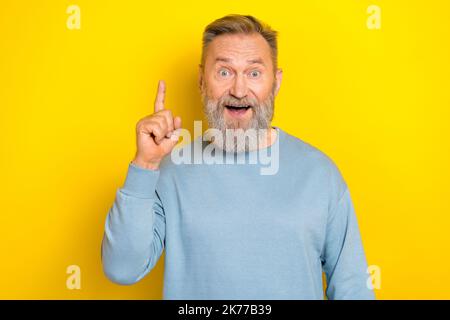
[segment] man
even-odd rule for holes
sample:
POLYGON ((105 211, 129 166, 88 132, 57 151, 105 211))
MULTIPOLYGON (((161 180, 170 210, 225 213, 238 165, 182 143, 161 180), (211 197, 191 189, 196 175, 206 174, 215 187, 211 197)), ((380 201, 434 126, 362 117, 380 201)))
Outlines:
MULTIPOLYGON (((129 166, 124 186, 117 191, 116 199, 106 219, 104 238, 102 244, 102 261, 105 274, 114 282, 126 285, 136 283, 152 270, 165 248, 164 299, 323 299, 322 271, 326 274, 327 288, 325 293, 328 299, 374 299, 373 291, 367 287, 367 266, 355 214, 347 185, 333 161, 318 149, 276 127, 271 126, 275 97, 280 89, 282 70, 277 67, 277 50, 276 31, 251 16, 229 15, 210 23, 204 31, 202 61, 199 70, 199 85, 209 126, 223 133, 223 141, 218 134, 214 139, 202 141, 202 148, 217 144, 224 155, 249 156, 262 150, 269 151, 278 157, 278 170, 272 174, 260 174, 260 164, 174 163, 171 157, 181 129, 181 120, 164 107, 165 83, 160 80, 154 107, 154 113, 140 120, 136 125, 137 153, 129 166), (260 129, 263 134, 246 139, 244 144, 229 139, 224 131, 260 129)), ((185 151, 191 150, 192 143, 181 148, 185 151)))

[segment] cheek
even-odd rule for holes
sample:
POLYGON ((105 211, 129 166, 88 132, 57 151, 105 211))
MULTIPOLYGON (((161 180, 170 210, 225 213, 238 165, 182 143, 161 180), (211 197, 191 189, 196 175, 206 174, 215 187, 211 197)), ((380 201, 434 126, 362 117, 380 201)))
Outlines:
POLYGON ((272 90, 272 85, 274 85, 270 82, 266 81, 267 82, 255 83, 254 83, 251 90, 260 102, 261 102, 267 99, 269 96, 272 90))
POLYGON ((223 83, 219 83, 213 80, 209 83, 207 92, 209 96, 217 100, 218 99, 222 97, 227 92, 227 88, 223 83))

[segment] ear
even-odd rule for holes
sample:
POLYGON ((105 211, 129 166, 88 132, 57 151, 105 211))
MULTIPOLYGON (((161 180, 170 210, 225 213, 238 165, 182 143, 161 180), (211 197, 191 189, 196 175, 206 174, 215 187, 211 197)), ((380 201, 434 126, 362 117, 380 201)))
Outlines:
POLYGON ((281 68, 278 68, 275 75, 275 83, 276 81, 275 90, 275 96, 277 95, 280 89, 281 85, 283 72, 281 68))

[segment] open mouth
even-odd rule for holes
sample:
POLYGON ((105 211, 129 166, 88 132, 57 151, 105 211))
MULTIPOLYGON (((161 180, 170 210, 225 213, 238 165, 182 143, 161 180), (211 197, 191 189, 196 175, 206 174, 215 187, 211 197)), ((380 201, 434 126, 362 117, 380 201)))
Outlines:
POLYGON ((227 110, 228 114, 235 118, 239 118, 244 117, 247 113, 250 108, 251 110, 251 106, 249 105, 225 105, 225 107, 227 110))
POLYGON ((252 107, 249 105, 241 105, 237 106, 231 105, 226 105, 225 107, 230 110, 233 111, 243 110, 247 110, 252 107))

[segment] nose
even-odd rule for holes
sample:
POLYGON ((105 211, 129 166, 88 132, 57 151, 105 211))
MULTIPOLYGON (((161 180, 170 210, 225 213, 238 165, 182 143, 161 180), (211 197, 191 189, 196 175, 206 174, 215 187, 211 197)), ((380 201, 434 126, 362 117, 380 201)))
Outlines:
POLYGON ((236 98, 239 99, 245 98, 247 95, 248 90, 246 81, 244 76, 243 76, 239 74, 235 78, 230 90, 230 94, 236 98))

